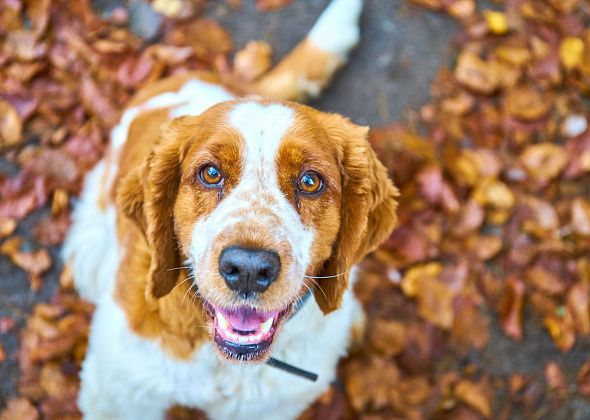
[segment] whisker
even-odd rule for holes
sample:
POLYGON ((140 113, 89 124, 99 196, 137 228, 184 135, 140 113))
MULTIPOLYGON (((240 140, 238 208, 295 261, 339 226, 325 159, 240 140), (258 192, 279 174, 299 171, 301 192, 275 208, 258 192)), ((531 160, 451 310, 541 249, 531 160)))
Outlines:
POLYGON ((195 277, 191 276, 189 276, 183 280, 176 285, 175 286, 171 291, 170 293, 174 292, 174 290, 187 281, 191 280, 195 277))
POLYGON ((317 287, 321 292, 327 301, 328 300, 329 300, 324 291, 323 290, 315 280, 311 277, 309 277, 310 279, 317 287))
POLYGON ((184 269, 188 269, 191 267, 189 266, 180 266, 178 267, 167 269, 167 271, 180 270, 184 269))
POLYGON ((304 276, 305 278, 314 279, 323 279, 334 278, 339 277, 348 273, 348 271, 334 275, 328 276, 304 276))

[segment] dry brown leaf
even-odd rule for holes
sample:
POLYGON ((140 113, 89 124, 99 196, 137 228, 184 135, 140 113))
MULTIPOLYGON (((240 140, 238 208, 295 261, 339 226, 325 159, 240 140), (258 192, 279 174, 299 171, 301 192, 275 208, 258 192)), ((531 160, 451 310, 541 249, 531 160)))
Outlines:
POLYGON ((568 388, 567 383, 564 375, 562 371, 557 363, 552 361, 547 364, 545 368, 545 379, 551 390, 561 393, 566 393, 568 388))
POLYGON ((246 44, 246 47, 237 52, 234 61, 234 72, 238 78, 246 82, 251 82, 257 79, 271 67, 272 63, 272 47, 266 41, 251 41, 246 44))
POLYGON ((353 407, 359 411, 363 411, 366 407, 370 405, 378 409, 387 406, 390 401, 391 395, 390 391, 398 383, 400 375, 399 370, 394 363, 383 358, 374 356, 368 361, 352 363, 347 366, 347 379, 345 384, 348 397, 353 407))
POLYGON ((565 292, 567 285, 562 281, 561 277, 547 270, 539 265, 529 268, 526 272, 526 278, 529 284, 546 294, 551 296, 556 295, 561 295, 565 292))
POLYGON ((2 217, 0 215, 0 238, 4 238, 10 236, 15 230, 17 226, 17 223, 15 219, 2 217))
POLYGON ((505 334, 514 339, 518 340, 522 340, 522 321, 525 291, 525 287, 524 283, 513 276, 509 276, 506 281, 505 293, 501 307, 501 324, 505 334))
POLYGON ((385 356, 391 357, 401 353, 405 346, 405 327, 403 323, 396 321, 377 319, 371 324, 370 337, 372 344, 375 348, 377 350, 385 356))
POLYGON ((9 400, 6 407, 0 415, 0 420, 39 420, 39 414, 30 401, 24 398, 14 398, 9 400))
POLYGON ((31 253, 25 252, 17 252, 10 256, 12 262, 19 267, 26 271, 29 276, 32 291, 38 291, 41 286, 41 275, 51 267, 52 263, 51 257, 46 249, 41 249, 31 253))
POLYGON ((18 144, 22 141, 22 120, 17 111, 10 103, 0 99, 0 148, 14 146, 18 144))
POLYGON ((466 87, 478 93, 489 95, 493 93, 498 89, 500 82, 497 70, 492 64, 483 60, 474 53, 463 51, 458 58, 457 66, 455 70, 455 76, 460 83, 466 87))
POLYGON ((495 208, 509 210, 514 206, 515 202, 514 194, 506 184, 500 181, 494 179, 486 178, 479 183, 472 194, 472 199, 478 203, 485 206, 492 206, 495 208))
POLYGON ((456 311, 451 332, 452 341, 457 348, 461 351, 467 352, 473 348, 480 350, 486 346, 489 340, 489 326, 490 322, 487 317, 483 314, 479 308, 472 303, 467 303, 460 306, 456 311))
POLYGON ((590 291, 587 283, 580 282, 573 285, 567 293, 566 301, 567 309, 571 313, 576 330, 579 334, 586 335, 590 334, 590 291))
POLYGON ((478 411, 482 415, 487 418, 490 418, 492 413, 490 399, 489 390, 486 383, 475 383, 469 380, 463 379, 455 387, 455 394, 457 398, 478 411))
POLYGON ((572 227, 573 231, 579 235, 584 236, 590 236, 590 202, 583 198, 577 198, 572 202, 571 209, 571 219, 572 227))
POLYGON ((284 7, 290 4, 294 0, 256 0, 256 6, 258 10, 265 12, 279 9, 284 7))
POLYGON ((541 182, 547 182, 559 176, 567 163, 567 156, 563 148, 558 145, 551 143, 542 143, 528 146, 524 152, 520 155, 519 160, 531 177, 541 182))
POLYGON ((563 315, 556 314, 552 314, 543 319, 544 323, 556 346, 563 351, 567 351, 571 349, 575 343, 576 336, 573 318, 568 309, 563 307, 563 315))
POLYGON ((506 96, 506 110, 509 115, 515 118, 525 121, 534 121, 539 119, 545 117, 551 108, 551 103, 548 98, 532 87, 528 86, 521 86, 509 91, 506 96))

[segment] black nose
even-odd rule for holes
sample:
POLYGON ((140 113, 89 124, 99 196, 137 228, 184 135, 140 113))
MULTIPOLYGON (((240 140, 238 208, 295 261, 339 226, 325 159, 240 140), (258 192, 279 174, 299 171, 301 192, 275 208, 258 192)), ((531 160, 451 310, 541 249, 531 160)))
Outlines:
POLYGON ((277 279, 280 269, 280 259, 277 253, 268 250, 237 247, 230 247, 223 250, 219 259, 219 270, 221 275, 230 289, 235 291, 244 297, 248 297, 255 293, 259 293, 263 292, 277 279))

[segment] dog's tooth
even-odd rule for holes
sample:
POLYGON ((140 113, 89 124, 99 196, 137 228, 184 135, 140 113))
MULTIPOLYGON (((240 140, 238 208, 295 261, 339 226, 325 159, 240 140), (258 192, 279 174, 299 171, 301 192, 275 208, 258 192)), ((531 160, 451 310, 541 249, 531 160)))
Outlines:
POLYGON ((273 317, 268 318, 265 322, 261 324, 260 329, 260 331, 264 334, 268 333, 273 325, 274 319, 273 317))
POLYGON ((218 325, 224 330, 228 330, 229 328, 229 323, 225 318, 220 312, 217 312, 216 314, 218 325))

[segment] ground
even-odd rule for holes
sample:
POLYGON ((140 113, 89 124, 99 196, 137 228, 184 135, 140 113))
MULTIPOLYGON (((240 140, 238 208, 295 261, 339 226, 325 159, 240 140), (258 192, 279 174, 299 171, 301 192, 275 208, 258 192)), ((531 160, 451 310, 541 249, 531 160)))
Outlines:
MULTIPOLYGON (((362 20, 362 41, 348 64, 321 98, 312 101, 312 105, 322 110, 338 112, 347 116, 356 123, 377 126, 393 121, 410 121, 430 96, 430 84, 440 68, 452 65, 454 59, 452 38, 457 29, 453 19, 410 6, 403 0, 368 0, 362 20)), ((517 343, 503 334, 499 324, 491 314, 491 336, 488 346, 480 352, 473 351, 464 359, 443 358, 439 363, 442 370, 449 366, 474 364, 487 370, 493 378, 507 379, 513 373, 526 373, 541 379, 545 363, 557 359, 570 384, 590 351, 590 340, 581 337, 572 351, 564 353, 557 350, 535 316, 525 314, 524 341, 517 343)), ((282 56, 296 44, 311 26, 329 0, 298 1, 276 12, 260 13, 246 0, 242 10, 232 10, 222 1, 210 1, 206 13, 219 21, 231 32, 236 48, 240 48, 250 39, 264 39, 271 43, 275 51, 275 58, 282 56)), ((9 262, 7 258, 0 256, 0 317, 16 314, 21 326, 34 303, 48 299, 56 289, 61 268, 58 257, 59 249, 55 247, 51 249, 55 265, 44 275, 43 286, 38 293, 32 292, 25 274, 9 262)), ((564 406, 551 412, 551 418, 566 419, 582 419, 590 417, 590 403, 582 397, 572 397, 564 406)), ((14 386, 18 376, 16 360, 0 363, 0 409, 14 392, 14 386)), ((17 232, 32 241, 31 227, 47 210, 32 215, 20 225, 17 232)), ((0 342, 8 354, 14 353, 18 343, 16 333, 0 334, 0 342)), ((535 414, 536 419, 546 417, 547 407, 541 403, 541 407, 535 414)), ((0 171, 8 172, 15 169, 0 159, 0 171)), ((500 397, 495 403, 498 410, 503 407, 500 397)))

